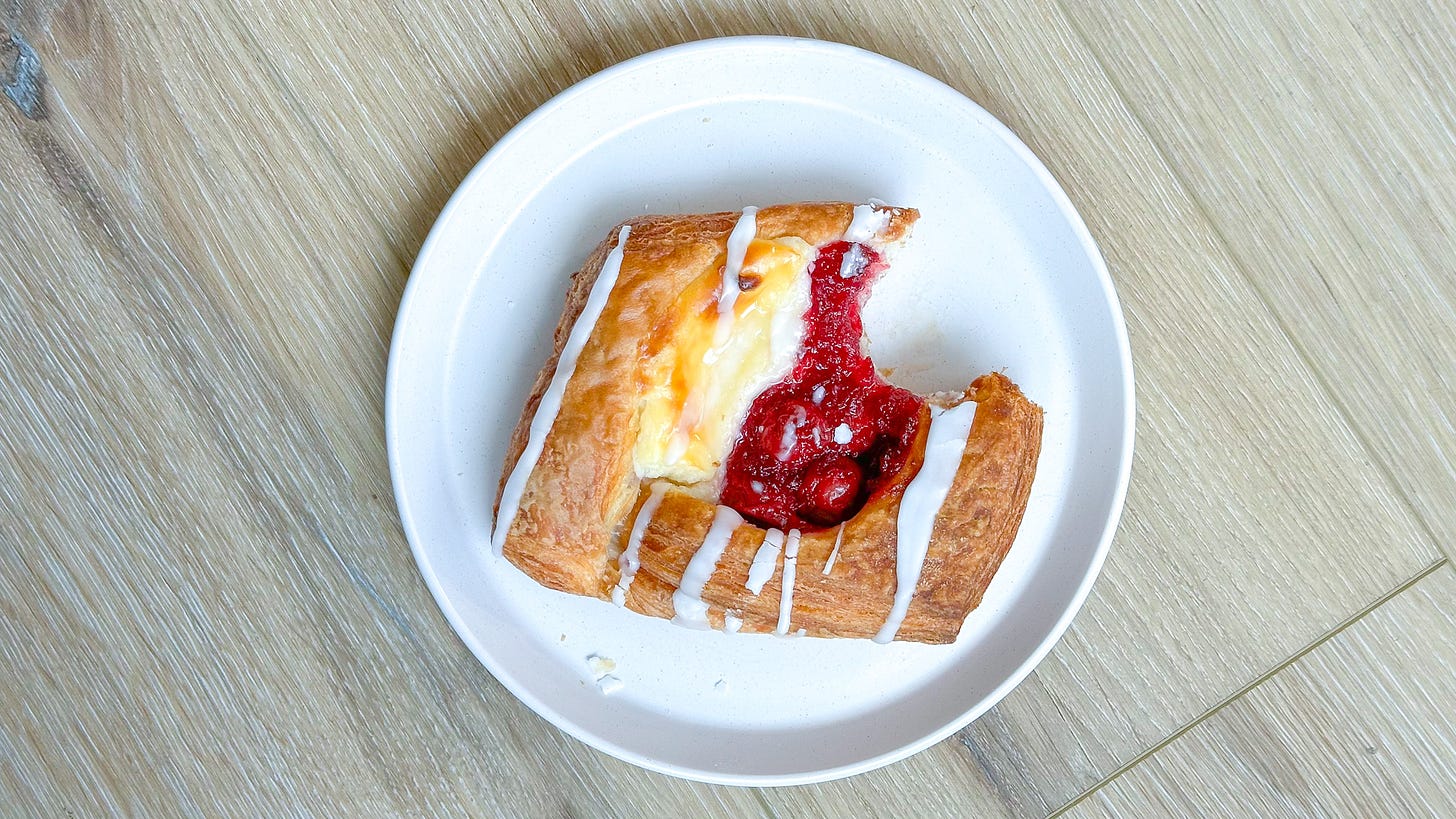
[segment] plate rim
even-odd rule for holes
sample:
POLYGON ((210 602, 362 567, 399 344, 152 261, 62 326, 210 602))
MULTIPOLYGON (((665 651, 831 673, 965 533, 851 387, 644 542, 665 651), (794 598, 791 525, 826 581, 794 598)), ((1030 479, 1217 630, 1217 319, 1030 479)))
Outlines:
POLYGON ((458 184, 436 217, 411 267, 392 329, 383 396, 386 447, 397 511, 415 563, 441 612, 478 662, 524 705, 559 730, 597 750, 645 769, 693 781, 734 786, 783 786, 825 782, 866 772, 900 761, 946 739, 986 713, 1029 676, 1058 643, 1080 611, 1102 569, 1124 511, 1130 480, 1136 429, 1136 400, 1131 347, 1123 309, 1102 253, 1085 222, 1057 180, 1028 146, 1005 124, 970 97, 931 74, 876 52, 835 41, 775 35, 742 35, 695 40, 649 51, 591 74, 551 97, 514 125, 485 152, 458 184), (938 85, 953 93, 969 114, 1010 148, 1038 178, 1090 261, 1110 313, 1121 372, 1125 408, 1117 473, 1106 521, 1086 571, 1061 616, 1021 664, 986 696, 923 738, 853 763, 815 771, 768 775, 728 773, 665 763, 624 747, 569 720, 526 689, 480 647, 445 592, 422 546, 401 476, 400 402, 399 379, 402 336, 413 312, 412 307, 445 226, 454 216, 475 180, 542 118, 573 100, 644 65, 689 53, 761 48, 813 51, 865 61, 913 80, 938 85))

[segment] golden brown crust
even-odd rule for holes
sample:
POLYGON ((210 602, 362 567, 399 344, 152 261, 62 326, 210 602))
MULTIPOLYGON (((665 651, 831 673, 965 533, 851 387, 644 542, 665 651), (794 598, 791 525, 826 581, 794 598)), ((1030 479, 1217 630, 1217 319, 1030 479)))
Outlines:
MULTIPOLYGON (((937 518, 919 583, 896 639, 932 643, 954 642, 966 615, 978 605, 1016 535, 1026 507, 1040 446, 1043 413, 1005 376, 994 373, 977 378, 966 398, 977 402, 972 428, 956 478, 937 518)), ((840 552, 829 575, 822 574, 837 536, 837 528, 803 535, 798 556, 789 629, 823 637, 873 637, 884 624, 893 602, 896 580, 896 518, 903 489, 921 465, 928 424, 921 423, 921 435, 904 470, 845 525, 840 552)), ((673 616, 672 594, 714 515, 714 506, 686 495, 669 493, 647 527, 640 550, 641 567, 625 602, 635 611, 661 617, 673 616)), ((780 553, 773 576, 757 596, 745 587, 749 566, 766 532, 746 523, 738 527, 702 595, 716 624, 726 610, 743 619, 743 632, 771 632, 778 626, 784 557, 780 553)))
MULTIPOLYGON (((675 320, 671 309, 679 293, 718 259, 739 216, 738 212, 690 216, 657 216, 634 219, 617 283, 581 356, 505 542, 504 556, 544 586, 605 599, 618 579, 615 536, 632 518, 648 492, 633 471, 631 452, 636 438, 635 399, 648 339, 675 320)), ((976 606, 1014 538, 1025 508, 1040 445, 1041 413, 1006 377, 994 373, 977 379, 967 397, 978 402, 970 438, 954 484, 936 523, 922 576, 897 639, 927 642, 953 642, 967 613, 976 606)), ((904 470, 845 524, 839 555, 829 576, 821 574, 835 543, 837 529, 805 534, 800 545, 790 627, 815 636, 872 637, 884 622, 895 593, 895 521, 901 492, 919 467, 927 424, 921 423, 922 436, 904 470)), ((692 555, 702 543, 716 507, 680 492, 668 492, 648 527, 641 546, 641 566, 627 597, 628 608, 654 616, 673 616, 673 594, 692 555)), ((714 627, 722 627, 724 610, 742 619, 744 631, 773 631, 778 624, 783 557, 759 595, 745 588, 748 568, 766 532, 746 523, 736 529, 702 595, 714 627)), ((561 350, 617 237, 615 229, 573 277, 551 354, 536 382, 507 450, 506 475, 524 448, 536 408, 554 372, 561 350)), ((760 239, 796 236, 815 246, 840 238, 853 216, 849 203, 802 203, 762 208, 756 217, 760 239)), ((897 209, 879 239, 888 244, 903 238, 919 214, 911 209, 897 209)))
MULTIPOLYGON (((630 234, 617 282, 569 381, 559 413, 528 482, 504 546, 504 556, 545 586, 568 592, 605 598, 615 580, 616 567, 609 562, 614 532, 632 505, 639 487, 630 462, 636 434, 636 388, 647 343, 680 318, 671 310, 679 293, 717 261, 741 213, 723 212, 703 215, 646 216, 627 221, 630 234)), ((501 488, 528 441, 530 422, 555 371, 563 347, 618 236, 619 227, 612 230, 572 278, 550 356, 538 376, 509 443, 501 480, 501 488)), ((796 236, 815 246, 841 237, 854 216, 852 203, 800 203, 761 208, 757 215, 757 237, 767 239, 796 236)), ((879 237, 886 243, 902 239, 919 214, 912 209, 896 209, 879 237)))

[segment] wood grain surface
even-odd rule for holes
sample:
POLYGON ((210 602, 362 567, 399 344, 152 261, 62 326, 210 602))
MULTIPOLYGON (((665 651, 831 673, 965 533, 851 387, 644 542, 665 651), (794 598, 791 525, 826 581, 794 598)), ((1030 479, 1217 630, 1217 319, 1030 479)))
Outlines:
POLYGON ((1316 648, 1242 698, 1203 721, 1146 760, 1093 793, 1069 813, 1074 816, 1230 815, 1445 816, 1456 814, 1456 717, 1449 707, 1456 699, 1456 615, 1450 604, 1456 597, 1456 572, 1449 563, 1316 648))
MULTIPOLYGON (((1190 791, 1164 802, 1137 802, 1164 777, 1225 751, 1276 753, 1250 726, 1291 726, 1278 751, 1320 782, 1349 770, 1381 784, 1349 794, 1422 793, 1438 766, 1385 776, 1330 748, 1347 737, 1340 709, 1369 708, 1395 748, 1450 743, 1456 732, 1418 699, 1453 640, 1451 619, 1430 613, 1450 568, 1382 601, 1450 553, 1455 533, 1451 199, 1452 8, 1417 4, 1038 4, 912 0, 804 8, 763 0, 447 3, 81 2, 9 2, 0 16, 0 540, 0 802, 28 814, 472 813, 506 815, 1046 815, 1133 763, 1097 801, 1153 809, 1204 804, 1190 791), (653 47, 743 32, 815 36, 872 48, 947 81, 1011 125, 1063 183, 1105 252, 1128 318, 1138 382, 1138 448, 1127 512, 1102 578, 1072 629, 1040 669, 987 716, 941 745, 882 771, 822 786, 759 790, 710 787, 643 772, 570 740, 510 697, 453 635, 416 571, 394 510, 383 441, 382 392, 390 329, 410 264, 438 210, 471 165, 518 119, 574 81, 653 47), (1373 675, 1399 676, 1388 696, 1365 689, 1315 703, 1324 691, 1373 675)), ((1301 805, 1258 800, 1270 781, 1231 774, 1220 782, 1277 815, 1301 805)))
POLYGON ((1456 537, 1456 336, 1441 330, 1456 324, 1456 279, 1451 274, 1451 236, 1456 233, 1456 194, 1436 181, 1456 174, 1456 125, 1451 66, 1456 63, 1456 15, 1446 3, 1328 1, 1288 4, 1185 4, 1167 0, 1145 0, 1127 9, 1089 3, 1068 8, 1111 79, 1251 284, 1406 501, 1417 508, 1452 556, 1456 537))

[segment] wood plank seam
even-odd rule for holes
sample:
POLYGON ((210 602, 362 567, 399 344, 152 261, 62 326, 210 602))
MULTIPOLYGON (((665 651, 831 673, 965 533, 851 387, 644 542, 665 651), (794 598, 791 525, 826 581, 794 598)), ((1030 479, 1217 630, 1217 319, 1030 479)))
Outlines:
POLYGON ((1437 571, 1451 564, 1450 558, 1442 557, 1370 604, 1366 606, 1263 674, 1174 731, 1165 738, 1116 769, 1101 780, 1095 783, 1049 815, 1049 819, 1063 815, 1124 774, 1131 770, 1210 718, 1225 707, 1238 700, 1387 603, 1437 571))
POLYGON ((1280 332, 1286 337, 1299 358, 1299 362, 1311 375, 1319 389, 1352 434, 1363 452, 1375 465, 1381 478, 1417 523, 1431 545, 1449 559, 1456 557, 1456 543, 1448 548, 1437 535, 1433 526, 1421 513, 1414 500, 1396 478, 1392 465, 1380 458, 1370 439, 1307 349, 1273 305, 1266 288, 1261 285, 1259 277, 1252 275, 1209 210, 1207 204, 1171 157, 1170 153, 1160 141, 1113 71, 1109 68, 1081 25, 1067 7, 1066 0, 1057 0, 1057 7, 1099 68, 1129 116, 1153 147, 1172 179, 1197 210, 1234 269, 1252 289, 1280 332))

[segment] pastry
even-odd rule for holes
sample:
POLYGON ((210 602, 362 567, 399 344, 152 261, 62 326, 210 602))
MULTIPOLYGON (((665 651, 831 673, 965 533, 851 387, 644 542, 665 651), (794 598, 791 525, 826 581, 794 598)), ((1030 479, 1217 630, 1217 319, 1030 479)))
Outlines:
POLYGON ((803 203, 724 213, 635 218, 614 229, 573 277, 553 347, 510 441, 496 507, 495 550, 536 581, 556 590, 601 598, 640 613, 718 630, 945 643, 953 641, 1010 548, 1026 507, 1040 448, 1042 412, 1002 373, 981 375, 963 392, 921 397, 884 382, 863 350, 860 311, 871 283, 887 266, 886 255, 907 237, 918 211, 881 204, 803 203))

